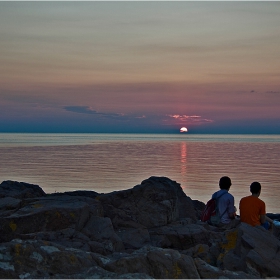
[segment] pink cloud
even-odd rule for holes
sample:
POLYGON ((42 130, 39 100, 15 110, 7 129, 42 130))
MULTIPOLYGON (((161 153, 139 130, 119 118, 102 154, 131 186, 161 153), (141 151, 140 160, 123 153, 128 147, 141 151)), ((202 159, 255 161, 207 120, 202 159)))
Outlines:
POLYGON ((173 115, 168 115, 166 116, 172 119, 170 120, 174 120, 179 124, 183 123, 186 124, 202 124, 215 122, 213 120, 204 118, 202 116, 194 115, 183 115, 175 114, 173 115))

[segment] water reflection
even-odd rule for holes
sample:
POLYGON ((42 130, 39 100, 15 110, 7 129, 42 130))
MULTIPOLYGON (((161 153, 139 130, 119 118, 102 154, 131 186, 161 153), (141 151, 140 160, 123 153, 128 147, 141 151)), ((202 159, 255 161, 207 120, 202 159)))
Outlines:
POLYGON ((184 189, 186 185, 187 181, 186 183, 187 167, 187 143, 185 142, 181 142, 181 168, 182 184, 182 188, 184 189))
MULTIPOLYGON (((221 176, 228 175, 232 180, 233 184, 230 192, 234 195, 237 207, 241 197, 249 195, 249 185, 254 181, 259 181, 262 185, 262 192, 261 197, 266 203, 268 212, 280 212, 279 207, 280 190, 279 185, 280 143, 262 142, 238 142, 192 141, 178 140, 174 141, 160 140, 127 139, 113 140, 107 135, 108 140, 99 138, 88 145, 81 145, 74 141, 72 145, 57 145, 31 145, 18 146, 2 145, 0 140, 0 152, 1 156, 0 167, 0 181, 9 180, 14 180, 37 184, 46 192, 65 191, 80 189, 93 190, 99 192, 106 192, 131 188, 151 176, 165 176, 180 183, 186 194, 193 199, 197 199, 204 202, 208 201, 212 193, 218 189, 218 181, 221 176)), ((53 143, 53 136, 51 135, 50 143, 53 143)), ((33 138, 29 136, 32 144, 33 138)))

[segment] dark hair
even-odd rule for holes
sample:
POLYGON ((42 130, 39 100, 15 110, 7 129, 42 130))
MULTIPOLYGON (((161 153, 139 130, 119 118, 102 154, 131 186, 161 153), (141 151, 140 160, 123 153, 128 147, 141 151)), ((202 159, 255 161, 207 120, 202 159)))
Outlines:
POLYGON ((230 188, 231 184, 231 179, 229 177, 225 176, 223 177, 221 177, 219 181, 219 183, 220 189, 224 189, 228 190, 230 188))
POLYGON ((250 186, 250 192, 253 194, 257 194, 261 189, 261 184, 258 182, 253 182, 250 186))

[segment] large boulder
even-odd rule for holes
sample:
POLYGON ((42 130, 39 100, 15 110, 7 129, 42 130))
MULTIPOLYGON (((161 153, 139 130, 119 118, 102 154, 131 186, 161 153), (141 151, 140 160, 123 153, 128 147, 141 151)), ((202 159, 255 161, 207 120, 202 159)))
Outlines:
POLYGON ((257 279, 259 277, 253 277, 253 276, 242 271, 238 271, 236 270, 232 271, 224 269, 224 270, 217 267, 211 265, 199 258, 194 258, 194 261, 199 275, 201 279, 251 279, 255 278, 257 279))
POLYGON ((206 230, 202 225, 196 224, 190 223, 192 224, 184 223, 180 222, 176 222, 162 227, 153 228, 149 230, 152 242, 153 245, 158 247, 165 248, 172 248, 180 250, 185 250, 195 246, 198 244, 208 244, 210 240, 217 236, 217 233, 206 230))
POLYGON ((89 220, 81 230, 81 233, 86 234, 84 235, 88 236, 91 241, 94 241, 105 244, 104 245, 107 253, 112 253, 116 251, 120 251, 124 250, 124 247, 122 241, 118 235, 116 233, 113 227, 112 223, 110 219, 106 217, 107 218, 92 215, 89 220))
POLYGON ((56 278, 55 275, 65 276, 62 278, 69 278, 76 273, 97 265, 93 255, 81 250, 74 250, 70 248, 66 248, 53 243, 34 240, 24 241, 16 239, 8 243, 1 244, 0 249, 0 272, 1 278, 56 278))
POLYGON ((83 279, 127 279, 131 278, 140 279, 151 278, 150 276, 142 273, 128 274, 119 274, 105 269, 106 264, 113 260, 98 254, 59 245, 56 243, 37 240, 25 240, 15 239, 10 242, 0 244, 0 278, 5 279, 83 279))
POLYGON ((98 197, 104 208, 104 215, 110 218, 113 224, 116 228, 121 228, 126 223, 131 221, 140 226, 143 226, 149 228, 160 226, 177 221, 181 218, 188 217, 195 221, 197 220, 196 213, 192 201, 183 191, 180 184, 165 177, 151 177, 145 181, 131 189, 105 194, 98 197))
POLYGON ((218 260, 217 266, 223 269, 232 270, 230 271, 238 270, 243 271, 255 277, 260 278, 280 277, 280 242, 271 232, 266 230, 262 226, 254 227, 242 222, 237 228, 225 232, 223 241, 221 244, 221 251, 218 260))
POLYGON ((46 195, 46 194, 42 189, 42 188, 37 185, 21 182, 20 182, 8 180, 7 181, 3 181, 0 185, 0 198, 7 197, 11 197, 20 199, 29 198, 41 197, 46 195))
POLYGON ((18 204, 21 205, 12 211, 2 211, 0 218, 1 227, 0 230, 0 234, 10 238, 10 240, 21 234, 27 234, 39 232, 56 231, 68 228, 74 228, 77 230, 81 230, 92 216, 103 216, 103 208, 99 201, 91 198, 76 196, 46 196, 38 198, 26 199, 18 204))
POLYGON ((143 273, 151 276, 156 279, 195 279, 200 277, 198 273, 193 259, 188 256, 180 254, 178 251, 170 249, 164 249, 152 247, 143 247, 143 248, 134 252, 128 256, 124 257, 108 263, 105 267, 107 270, 115 272, 118 274, 137 273, 143 273))
POLYGON ((7 216, 7 212, 9 214, 21 207, 21 199, 19 199, 11 197, 7 196, 9 197, 6 197, 0 198, 0 216, 5 216, 5 213, 7 216))
POLYGON ((125 248, 128 249, 139 249, 146 245, 151 244, 151 239, 150 234, 147 228, 142 227, 132 228, 124 228, 124 227, 116 230, 117 235, 119 236, 122 241, 125 248))

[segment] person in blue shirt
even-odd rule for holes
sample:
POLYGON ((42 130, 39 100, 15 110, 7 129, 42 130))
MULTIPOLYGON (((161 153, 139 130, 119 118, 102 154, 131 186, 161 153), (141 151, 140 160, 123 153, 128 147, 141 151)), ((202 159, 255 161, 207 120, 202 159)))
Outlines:
POLYGON ((218 207, 221 218, 220 224, 218 226, 219 228, 228 229, 232 228, 236 226, 240 223, 240 219, 236 219, 236 208, 234 204, 234 199, 233 195, 229 193, 229 190, 231 186, 232 185, 231 180, 228 176, 224 176, 220 178, 219 183, 220 190, 216 192, 212 195, 212 198, 219 198, 218 201, 218 207))

